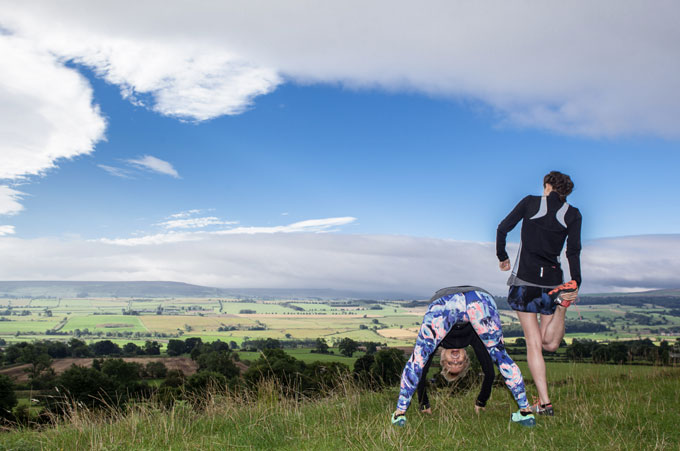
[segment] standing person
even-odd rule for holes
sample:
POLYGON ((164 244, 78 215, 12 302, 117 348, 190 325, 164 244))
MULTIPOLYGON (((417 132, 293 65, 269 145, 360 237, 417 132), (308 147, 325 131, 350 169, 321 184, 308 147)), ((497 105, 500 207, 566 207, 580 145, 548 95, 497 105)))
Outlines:
POLYGON ((399 397, 396 410, 392 415, 392 424, 403 426, 406 421, 405 413, 422 378, 426 378, 425 367, 436 349, 457 325, 462 326, 469 322, 498 368, 520 409, 512 414, 511 421, 529 427, 536 424, 527 400, 521 371, 505 350, 500 319, 495 301, 491 295, 480 288, 469 286, 459 286, 441 289, 433 296, 420 328, 413 352, 402 373, 399 397))
POLYGON ((539 400, 532 408, 537 414, 554 416, 554 410, 548 394, 545 364, 541 350, 556 351, 565 333, 565 317, 567 307, 576 300, 581 282, 580 262, 582 217, 578 209, 568 204, 565 199, 572 192, 574 185, 570 177, 557 171, 552 171, 544 177, 543 184, 544 189, 543 196, 528 196, 521 200, 505 219, 498 225, 496 245, 500 269, 505 272, 511 269, 510 261, 505 249, 507 234, 522 220, 520 247, 514 267, 508 281, 509 288, 508 303, 517 313, 527 344, 527 361, 539 395, 539 400), (572 279, 565 284, 559 256, 566 241, 566 254, 572 279))

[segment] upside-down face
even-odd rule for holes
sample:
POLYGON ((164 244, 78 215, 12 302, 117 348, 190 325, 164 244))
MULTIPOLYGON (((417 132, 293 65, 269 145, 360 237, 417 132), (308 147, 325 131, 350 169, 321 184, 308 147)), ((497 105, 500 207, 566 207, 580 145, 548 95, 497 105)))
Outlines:
POLYGON ((469 363, 465 349, 443 349, 441 355, 441 364, 444 369, 453 376, 457 375, 464 370, 469 363))

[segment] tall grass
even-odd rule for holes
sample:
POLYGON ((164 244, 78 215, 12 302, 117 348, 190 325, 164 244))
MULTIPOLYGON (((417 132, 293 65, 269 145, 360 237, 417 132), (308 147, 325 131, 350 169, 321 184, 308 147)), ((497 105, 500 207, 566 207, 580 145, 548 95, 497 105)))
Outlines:
MULTIPOLYGON (((536 428, 528 429, 509 423, 509 415, 517 407, 506 388, 496 387, 485 411, 477 417, 473 409, 476 390, 453 396, 445 390, 432 392, 433 416, 419 414, 416 404, 409 410, 407 426, 399 429, 390 424, 389 417, 395 406, 397 394, 396 388, 377 393, 360 390, 350 379, 324 399, 298 401, 280 396, 280 387, 270 382, 263 383, 255 391, 244 394, 212 392, 201 399, 197 409, 192 402, 179 402, 168 408, 150 403, 132 405, 123 411, 110 410, 103 415, 74 406, 66 418, 44 431, 20 430, 0 435, 0 449, 137 450, 298 449, 448 449, 461 447, 473 449, 678 449, 680 441, 680 368, 636 368, 572 364, 561 368, 550 382, 556 417, 539 417, 536 428)), ((529 384, 529 392, 536 392, 529 384)))

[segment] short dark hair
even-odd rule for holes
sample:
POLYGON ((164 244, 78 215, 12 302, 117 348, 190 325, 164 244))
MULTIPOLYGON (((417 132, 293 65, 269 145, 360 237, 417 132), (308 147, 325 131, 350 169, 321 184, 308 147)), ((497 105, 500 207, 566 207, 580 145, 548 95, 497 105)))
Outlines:
POLYGON ((543 185, 550 184, 555 192, 559 195, 561 200, 565 201, 567 196, 573 191, 574 185, 569 175, 564 174, 558 171, 552 171, 544 176, 543 185))

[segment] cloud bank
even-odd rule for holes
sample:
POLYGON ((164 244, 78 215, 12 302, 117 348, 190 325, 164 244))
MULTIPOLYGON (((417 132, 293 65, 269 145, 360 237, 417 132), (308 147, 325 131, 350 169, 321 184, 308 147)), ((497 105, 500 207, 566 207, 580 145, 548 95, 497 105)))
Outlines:
POLYGON ((644 134, 678 137, 680 128, 679 78, 680 4, 671 0, 660 0, 650 7, 648 2, 635 0, 516 2, 494 1, 471 2, 435 0, 424 5, 398 0, 319 2, 292 0, 286 2, 235 0, 227 2, 150 1, 138 2, 127 0, 111 3, 72 0, 65 2, 4 0, 0 5, 0 23, 8 30, 59 56, 92 68, 101 77, 119 86, 123 95, 162 114, 197 121, 244 111, 258 95, 269 93, 286 79, 301 83, 341 83, 347 86, 418 92, 481 102, 497 113, 500 121, 519 125, 593 136, 644 134))
MULTIPOLYGON (((123 281, 138 280, 177 281, 219 287, 246 288, 329 288, 354 291, 420 293, 424 298, 443 286, 462 284, 480 285, 495 294, 505 294, 507 274, 499 271, 493 243, 459 241, 398 236, 303 233, 204 234, 196 233, 156 242, 72 241, 45 238, 29 240, 0 236, 0 270, 5 280, 46 280, 123 281)), ((584 292, 607 292, 679 287, 680 257, 675 251, 680 245, 680 235, 615 238, 585 243, 582 258, 584 292)), ((517 246, 511 245, 508 250, 515 252, 517 246)))

